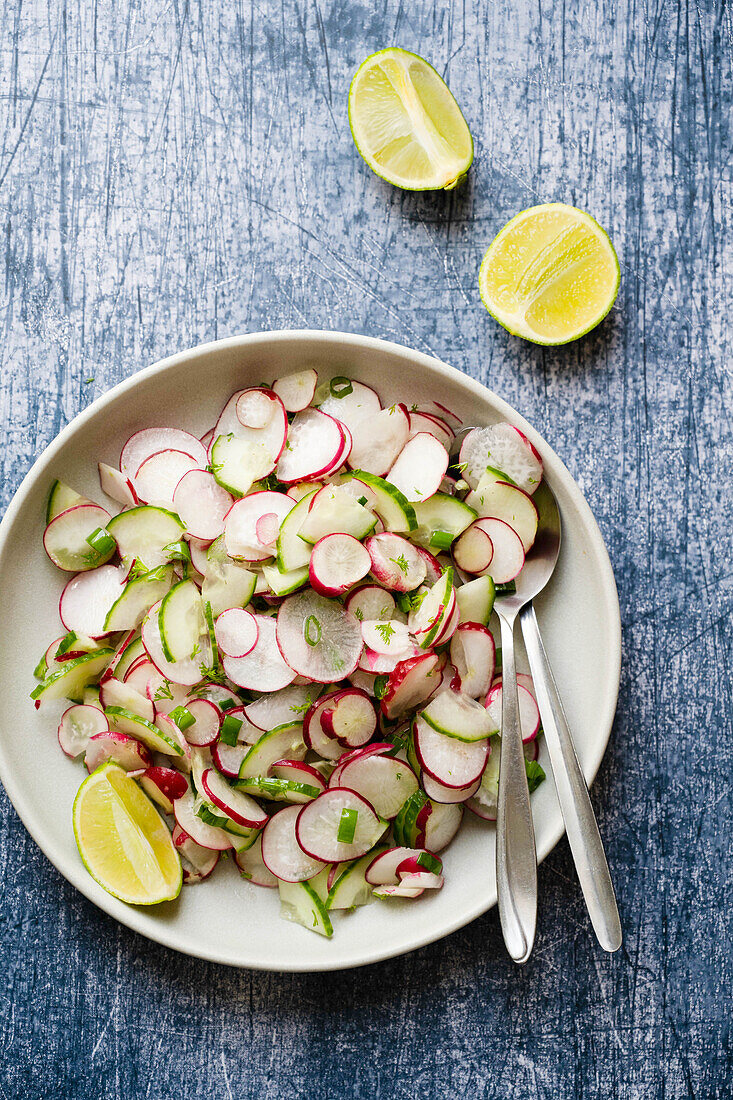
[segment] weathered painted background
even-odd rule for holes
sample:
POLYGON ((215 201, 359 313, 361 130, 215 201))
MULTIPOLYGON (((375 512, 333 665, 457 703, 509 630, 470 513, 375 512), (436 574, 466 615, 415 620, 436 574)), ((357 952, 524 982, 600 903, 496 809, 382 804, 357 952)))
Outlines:
POLYGON ((384 336, 434 353, 486 382, 522 410, 567 461, 600 520, 617 574, 624 627, 624 669, 616 731, 593 793, 618 888, 627 940, 617 957, 604 956, 591 937, 565 842, 542 867, 539 943, 529 966, 518 971, 504 958, 495 911, 439 945, 361 972, 305 977, 237 973, 175 955, 117 926, 71 890, 32 843, 2 794, 0 922, 3 968, 0 1020, 0 1095, 11 1098, 328 1097, 728 1097, 733 1078, 731 1045, 731 697, 733 556, 731 290, 733 12, 728 4, 631 0, 410 0, 159 0, 0 1, 0 380, 2 500, 6 503, 36 454, 94 396, 151 361, 194 343, 243 331, 296 326, 340 328, 384 336), (548 198, 571 201, 592 212, 611 233, 623 263, 618 305, 599 331, 568 349, 543 352, 509 337, 485 313, 476 290, 479 258, 501 224, 519 209, 548 198), (425 55, 446 75, 476 135, 477 157, 467 186, 448 196, 400 194, 370 174, 352 147, 345 111, 349 78, 364 55, 394 42, 425 55))

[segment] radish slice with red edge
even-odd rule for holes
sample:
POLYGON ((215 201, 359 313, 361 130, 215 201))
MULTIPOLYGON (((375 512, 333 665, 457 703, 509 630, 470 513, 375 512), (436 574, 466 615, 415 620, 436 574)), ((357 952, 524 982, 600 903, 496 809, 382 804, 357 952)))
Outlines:
POLYGON ((203 470, 192 470, 183 475, 178 483, 173 494, 173 505, 189 533, 195 537, 204 540, 213 540, 224 531, 224 520, 233 503, 233 498, 216 481, 213 475, 203 470))
POLYGON ((381 704, 382 711, 389 718, 396 718, 413 710, 422 703, 429 699, 442 682, 442 674, 439 668, 439 656, 433 653, 426 653, 399 663, 391 674, 381 704))
POLYGON ((275 888, 278 884, 278 879, 265 865, 262 855, 262 839, 259 835, 252 846, 234 854, 234 861, 243 877, 252 884, 263 887, 275 888))
POLYGON ((238 778, 241 765, 251 746, 247 743, 230 746, 218 740, 211 747, 212 761, 217 769, 227 778, 234 779, 238 778))
POLYGON ((211 659, 210 645, 205 637, 201 641, 201 652, 194 658, 188 658, 173 662, 168 661, 163 652, 158 619, 158 615, 162 601, 158 601, 149 611, 141 626, 142 641, 149 657, 163 677, 175 684, 192 686, 202 679, 202 666, 208 667, 211 659))
POLYGON ((326 735, 335 739, 348 748, 355 748, 367 743, 376 731, 376 716, 373 704, 366 693, 356 688, 347 688, 332 695, 329 701, 320 711, 321 728, 326 735))
POLYGON ((137 777, 138 782, 147 795, 168 814, 173 814, 173 804, 176 799, 184 796, 188 789, 188 781, 179 771, 165 766, 153 766, 146 769, 142 774, 137 777))
POLYGON ((422 786, 425 793, 431 800, 443 804, 457 804, 466 802, 475 795, 481 785, 481 777, 477 778, 469 787, 459 789, 447 787, 437 781, 425 771, 421 778, 422 786))
MULTIPOLYGON (((538 706, 531 692, 524 685, 518 684, 518 695, 522 741, 528 742, 536 738, 540 724, 540 716, 538 706)), ((498 685, 490 689, 484 705, 499 729, 501 729, 502 713, 502 686, 498 685)))
POLYGON ((407 411, 404 405, 400 404, 382 410, 375 415, 361 420, 351 428, 352 438, 352 446, 348 465, 355 470, 361 470, 380 476, 385 476, 408 440, 410 431, 407 411))
POLYGON ((455 433, 445 420, 437 416, 420 411, 409 411, 408 416, 411 438, 421 433, 428 433, 432 435, 449 451, 455 437, 455 433))
POLYGON ((345 434, 340 425, 331 417, 317 409, 307 408, 295 416, 288 433, 288 446, 281 455, 276 470, 278 479, 287 484, 316 478, 328 471, 345 451, 345 434))
POLYGON ((264 429, 269 425, 282 403, 272 391, 269 392, 263 389, 248 389, 239 395, 236 405, 236 413, 241 425, 251 429, 264 429))
POLYGON ((279 690, 291 684, 297 673, 283 658, 276 634, 276 623, 273 617, 257 615, 258 637, 254 648, 244 657, 223 657, 224 671, 231 681, 241 688, 266 692, 279 690))
POLYGON ((488 465, 506 475, 517 485, 530 494, 534 492, 542 479, 543 465, 539 454, 523 433, 512 425, 504 422, 488 427, 474 429, 467 434, 461 446, 460 459, 463 469, 463 477, 474 489, 488 465))
POLYGON ((306 369, 277 379, 273 383, 272 389, 280 399, 287 412, 300 412, 311 404, 316 389, 318 376, 316 371, 312 369, 306 369))
POLYGON ((331 788, 302 808, 296 822, 296 835, 299 846, 311 857, 326 862, 336 862, 360 858, 374 846, 386 828, 386 823, 379 818, 368 801, 354 791, 343 788, 331 788), (340 840, 339 836, 351 838, 340 840))
POLYGON ((398 661, 407 659, 415 655, 415 647, 410 636, 407 625, 398 621, 385 622, 372 620, 364 620, 361 624, 362 635, 365 645, 375 653, 393 657, 398 661))
POLYGON ((345 607, 361 621, 370 620, 386 621, 393 618, 396 606, 394 596, 380 585, 371 583, 363 585, 351 591, 345 599, 345 607))
POLYGON ((74 758, 85 752, 92 737, 109 731, 109 723, 104 713, 95 706, 80 704, 74 704, 63 713, 58 729, 58 738, 61 749, 67 756, 74 758))
POLYGON ((413 730, 415 749, 421 767, 439 783, 453 789, 461 789, 475 782, 482 774, 490 751, 488 739, 469 742, 464 742, 437 732, 422 719, 417 717, 413 725, 413 730))
POLYGON ((372 573, 386 588, 401 592, 410 592, 419 587, 425 579, 427 569, 425 561, 414 546, 404 538, 395 534, 386 532, 368 537, 364 544, 370 556, 372 573))
POLYGON ((290 882, 306 881, 312 878, 324 868, 324 862, 311 856, 302 849, 296 837, 296 826, 301 810, 301 806, 292 806, 279 811, 270 818, 262 833, 262 858, 265 865, 272 874, 283 881, 290 882))
POLYGON ((185 709, 195 721, 181 730, 188 744, 199 747, 212 745, 218 737, 222 714, 218 707, 209 700, 196 698, 186 700, 185 709))
POLYGON ((443 850, 451 841, 459 830, 463 816, 463 804, 444 805, 434 802, 430 802, 431 811, 425 822, 423 845, 429 851, 434 854, 443 850))
POLYGON ((476 523, 472 523, 460 536, 453 547, 453 555, 456 565, 466 572, 479 574, 489 571, 494 555, 494 546, 489 533, 476 523))
POLYGON ((59 615, 66 630, 86 635, 92 638, 99 638, 105 635, 105 622, 108 612, 122 593, 125 586, 126 571, 111 565, 104 565, 94 569, 78 574, 69 581, 61 595, 59 605, 59 615))
POLYGON ((353 535, 334 533, 325 536, 316 542, 309 561, 309 581, 315 591, 326 597, 337 597, 343 595, 367 575, 371 567, 371 558, 364 546, 353 535))
POLYGON ((326 788, 326 784, 322 775, 313 767, 303 761, 291 760, 280 760, 271 765, 269 770, 271 775, 275 778, 287 781, 304 784, 315 787, 322 793, 326 788))
POLYGON ((368 800, 380 818, 390 820, 395 817, 407 799, 419 789, 418 778, 406 762, 393 756, 375 755, 363 756, 342 765, 339 769, 339 785, 354 790, 368 800))
POLYGON ((195 458, 185 452, 177 450, 165 450, 153 454, 144 460, 134 478, 135 491, 140 500, 146 503, 169 508, 173 506, 173 498, 176 487, 183 476, 190 471, 201 468, 195 458))
POLYGON ((189 433, 178 428, 152 427, 138 432, 129 438, 122 451, 120 461, 120 471, 133 480, 144 460, 154 453, 172 449, 185 452, 193 457, 200 468, 206 467, 207 455, 206 449, 198 439, 189 433))
POLYGON ((219 861, 220 851, 205 848, 195 842, 177 823, 172 830, 172 839, 181 859, 183 874, 183 881, 185 885, 193 885, 205 880, 212 872, 219 861))
POLYGON ((405 867, 405 873, 415 873, 413 868, 419 871, 424 870, 433 873, 440 873, 442 869, 442 861, 424 849, 415 849, 402 846, 398 846, 386 850, 377 855, 368 867, 365 873, 366 881, 371 885, 376 886, 397 885, 400 880, 399 868, 405 867))
MULTIPOLYGON (((224 527, 224 539, 227 552, 231 557, 253 562, 266 560, 274 554, 273 544, 265 544, 259 539, 257 529, 264 516, 275 516, 278 526, 295 506, 295 502, 287 494, 271 491, 260 491, 252 494, 235 502, 226 516, 224 527)), ((269 536, 274 521, 268 520, 266 532, 269 536)))
POLYGON ((381 409, 381 402, 376 392, 370 387, 357 381, 343 378, 334 378, 331 383, 330 391, 320 405, 321 411, 337 419, 352 432, 360 422, 379 413, 381 409))
POLYGON ((362 648, 360 622, 337 601, 328 599, 313 592, 302 592, 286 598, 280 608, 277 618, 277 642, 283 658, 296 673, 322 683, 330 683, 347 676, 357 668, 362 648))
POLYGON ((71 573, 93 569, 105 563, 116 552, 116 541, 104 529, 112 517, 107 510, 96 504, 82 503, 61 512, 46 527, 43 538, 44 549, 52 562, 60 569, 71 573))
POLYGON ((146 768, 152 765, 152 757, 149 749, 133 737, 116 731, 109 730, 91 736, 85 754, 84 763, 89 773, 95 771, 101 764, 111 761, 128 771, 146 768))
POLYGON ((230 819, 240 826, 255 829, 261 829, 267 823, 268 816, 253 798, 241 791, 232 789, 224 778, 214 769, 210 768, 204 771, 201 777, 202 792, 210 801, 230 819))
POLYGON ((173 811, 177 825, 194 841, 202 847, 216 851, 223 851, 233 847, 231 837, 221 828, 207 824, 195 814, 193 793, 189 790, 182 796, 173 802, 173 811))
POLYGON ((139 501, 133 482, 119 470, 100 461, 98 467, 100 486, 105 495, 125 507, 131 507, 137 505, 139 501))
POLYGON ((464 623, 457 626, 450 643, 450 659, 460 678, 460 690, 475 699, 486 695, 491 685, 495 666, 496 647, 493 636, 487 628, 477 623, 464 623))
POLYGON ((215 624, 215 631, 217 643, 223 655, 235 658, 245 657, 253 650, 257 642, 259 634, 259 628, 257 618, 249 611, 239 608, 232 608, 221 613, 218 617, 215 624))
POLYGON ((437 492, 448 467, 449 458, 445 446, 431 434, 420 432, 407 441, 387 475, 385 479, 402 492, 409 502, 426 501, 437 492))

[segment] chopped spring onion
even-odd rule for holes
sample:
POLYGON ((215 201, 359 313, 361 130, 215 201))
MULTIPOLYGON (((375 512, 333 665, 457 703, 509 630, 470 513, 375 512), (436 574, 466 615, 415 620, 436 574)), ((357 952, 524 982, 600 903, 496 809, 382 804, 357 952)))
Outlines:
POLYGON ((242 720, 227 714, 224 718, 220 728, 219 737, 220 741, 229 746, 235 746, 238 740, 238 736, 242 726, 242 720))
POLYGON ((342 398, 350 395, 353 391, 353 387, 351 382, 347 377, 341 376, 337 376, 330 381, 330 391, 332 396, 336 398, 342 398))
POLYGON ((430 544, 438 549, 445 550, 449 549, 453 542, 455 537, 452 533, 444 531, 435 531, 431 534, 430 544))
POLYGON ((108 554, 113 550, 116 544, 115 539, 107 531, 100 527, 94 530, 85 540, 100 556, 108 554))
POLYGON ((314 647, 321 641, 321 626, 319 620, 313 615, 309 615, 304 624, 303 631, 305 641, 309 646, 314 647))
POLYGON ((350 844, 353 843, 358 819, 358 810, 350 808, 343 808, 341 814, 337 836, 338 842, 350 844))
POLYGON ((194 725, 196 720, 194 716, 189 710, 184 707, 179 705, 170 712, 169 716, 173 722, 177 725, 180 730, 183 731, 194 725))

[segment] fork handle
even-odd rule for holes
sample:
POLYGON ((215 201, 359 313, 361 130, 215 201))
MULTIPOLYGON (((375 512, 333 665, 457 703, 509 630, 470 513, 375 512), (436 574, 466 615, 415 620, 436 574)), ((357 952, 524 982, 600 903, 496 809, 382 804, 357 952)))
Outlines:
POLYGON ((622 933, 618 909, 605 853, 585 781, 578 760, 556 683, 541 638, 534 608, 531 602, 521 611, 520 620, 557 792, 568 839, 588 911, 599 943, 607 951, 616 951, 622 943, 622 933))
POLYGON ((500 614, 502 646, 502 699, 501 750, 497 812, 496 850, 497 889, 501 925, 506 948, 517 963, 527 962, 534 943, 537 911, 537 868, 534 832, 522 744, 514 649, 514 616, 507 618, 500 614))

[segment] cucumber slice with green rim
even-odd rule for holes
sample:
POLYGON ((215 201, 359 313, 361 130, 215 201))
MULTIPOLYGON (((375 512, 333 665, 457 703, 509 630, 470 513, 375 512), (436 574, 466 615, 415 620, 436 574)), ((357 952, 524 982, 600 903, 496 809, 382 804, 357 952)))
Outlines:
POLYGON ((343 476, 350 478, 356 478, 370 489, 375 499, 374 508, 384 524, 386 530, 396 533, 401 533, 413 531, 417 528, 418 524, 414 507, 400 491, 388 481, 383 478, 363 470, 355 470, 343 476))
POLYGON ((322 793, 323 788, 302 782, 291 780, 279 779, 268 776, 255 776, 250 778, 237 780, 231 785, 239 791, 268 800, 296 804, 304 804, 311 801, 322 793))
POLYGON ((149 570, 167 563, 168 559, 165 548, 179 540, 186 529, 176 514, 160 507, 149 505, 142 505, 120 513, 108 522, 107 530, 116 540, 120 555, 123 561, 128 564, 134 559, 143 563, 149 570))
MULTIPOLYGON (((130 580, 120 596, 110 609, 104 623, 105 631, 131 630, 137 627, 151 607, 168 593, 174 581, 174 572, 170 566, 160 566, 130 580)), ((140 653, 144 650, 140 641, 140 653)))
POLYGON ((184 756, 184 750, 162 730, 152 722, 120 706, 107 706, 104 712, 109 721, 112 728, 135 738, 154 751, 173 756, 184 756))
POLYGON ((426 594, 420 603, 408 616, 408 627, 422 649, 429 649, 436 641, 451 615, 455 601, 453 583, 454 571, 452 567, 448 567, 443 575, 431 586, 426 590, 426 594))
POLYGON ((222 563, 211 561, 210 568, 202 582, 201 593, 204 602, 211 605, 213 615, 216 617, 224 611, 233 608, 245 608, 253 597, 257 581, 257 575, 242 565, 228 560, 222 563))
POLYGON ((326 485, 313 500, 298 531, 299 537, 312 546, 322 538, 329 534, 339 533, 348 534, 358 539, 363 539, 374 530, 377 520, 373 513, 366 508, 344 487, 333 485, 326 485))
POLYGON ((275 596, 283 596, 291 594, 303 586, 309 580, 309 570, 307 566, 287 571, 281 571, 277 565, 266 565, 261 569, 270 589, 275 596))
POLYGON ((303 722, 292 722, 277 727, 267 732, 254 744, 245 757, 240 767, 239 778, 244 780, 267 775, 272 764, 281 759, 304 759, 307 750, 303 737, 303 722))
POLYGON ((229 834, 232 838, 231 843, 238 851, 246 850, 254 844, 260 831, 259 829, 253 829, 241 826, 228 817, 224 815, 201 795, 197 795, 194 804, 194 814, 207 825, 220 829, 229 834))
POLYGON ((277 562, 280 569, 284 572, 302 568, 307 566, 310 559, 311 547, 299 534, 300 529, 308 513, 310 504, 319 490, 313 489, 300 499, 296 505, 288 514, 281 523, 276 546, 277 550, 277 562))
POLYGON ((128 635, 118 647, 109 667, 109 673, 114 675, 122 681, 131 667, 140 657, 147 656, 143 643, 141 635, 131 630, 128 635))
POLYGON ((359 860, 346 864, 333 883, 327 897, 326 906, 327 910, 340 910, 351 909, 371 903, 374 899, 371 886, 367 882, 365 876, 367 869, 380 852, 387 849, 374 849, 359 860))
POLYGON ((272 470, 272 458, 269 452, 262 444, 249 439, 240 438, 232 434, 227 434, 216 437, 211 449, 211 467, 215 480, 230 493, 243 496, 249 492, 255 482, 264 477, 272 470))
POLYGON ((397 815, 393 823, 393 832, 395 845, 411 848, 422 847, 425 830, 425 821, 431 812, 430 801, 422 790, 418 790, 407 800, 397 815))
POLYGON ((158 615, 158 620, 162 649, 167 660, 173 662, 194 657, 200 648, 199 637, 206 630, 201 595, 196 585, 191 580, 183 580, 170 589, 164 597, 158 615))
POLYGON ((63 667, 52 673, 31 692, 31 697, 35 702, 37 708, 46 702, 67 698, 72 702, 82 702, 83 694, 86 687, 101 675, 114 655, 114 649, 106 648, 85 654, 63 663, 63 667))
POLYGON ((456 597, 461 623, 472 622, 487 626, 493 609, 495 594, 495 585, 491 576, 486 575, 474 579, 462 585, 456 589, 456 597))
POLYGON ((70 508, 83 503, 91 503, 85 498, 65 483, 57 479, 51 485, 47 504, 45 521, 47 525, 60 514, 70 508))
POLYGON ((309 882, 299 882, 291 883, 279 881, 278 885, 281 903, 281 916, 285 919, 299 924, 312 931, 329 938, 333 935, 333 929, 329 915, 325 905, 309 882))
POLYGON ((466 743, 483 740, 492 734, 498 732, 498 728, 489 711, 480 703, 464 693, 447 690, 438 694, 422 712, 422 719, 437 732, 466 743))
POLYGON ((477 516, 475 510, 456 497, 437 492, 433 497, 423 502, 417 502, 413 505, 417 522, 417 529, 411 537, 416 542, 426 547, 433 545, 442 550, 446 549, 441 540, 434 545, 431 540, 437 533, 445 533, 455 538, 465 530, 477 516))

